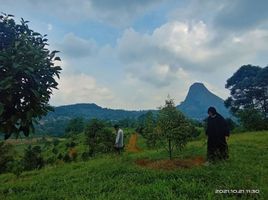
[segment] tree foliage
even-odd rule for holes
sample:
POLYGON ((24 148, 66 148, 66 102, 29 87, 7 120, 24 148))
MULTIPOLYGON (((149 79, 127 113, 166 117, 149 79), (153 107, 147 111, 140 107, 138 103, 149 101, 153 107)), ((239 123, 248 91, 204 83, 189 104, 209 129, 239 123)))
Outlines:
POLYGON ((256 66, 248 65, 244 65, 227 80, 226 88, 230 89, 230 97, 225 101, 225 105, 230 108, 233 113, 239 118, 242 125, 246 130, 257 130, 266 129, 266 124, 268 120, 268 67, 263 68, 256 66))
POLYGON ((153 148, 156 147, 157 141, 157 136, 155 127, 156 125, 156 120, 153 114, 154 113, 150 111, 145 114, 144 125, 143 124, 142 134, 143 136, 146 140, 146 144, 149 148, 153 148))
POLYGON ((0 173, 8 172, 10 170, 9 167, 14 160, 14 149, 12 145, 11 144, 3 143, 5 142, 0 142, 0 173))
POLYGON ((165 104, 160 110, 158 115, 157 126, 157 134, 158 134, 157 138, 162 144, 165 147, 169 154, 170 159, 172 159, 172 153, 174 149, 175 148, 179 150, 181 150, 186 144, 189 141, 193 128, 192 126, 182 113, 176 109, 174 102, 172 99, 168 98, 165 103, 165 104))
POLYGON ((28 136, 31 130, 33 130, 33 124, 36 118, 39 118, 52 109, 48 103, 53 89, 57 89, 57 83, 53 76, 59 77, 61 66, 55 66, 56 61, 60 61, 60 58, 55 55, 59 52, 57 51, 50 51, 46 48, 48 45, 46 36, 32 30, 28 26, 28 22, 23 19, 17 25, 12 15, 4 15, 0 15, 0 132, 5 133, 5 139, 9 138, 14 133, 17 137, 21 131, 26 136, 28 136))
POLYGON ((26 170, 28 170, 39 169, 43 167, 45 163, 41 153, 42 153, 41 148, 40 146, 36 146, 32 147, 30 144, 25 150, 23 158, 24 168, 26 170))
POLYGON ((103 153, 111 151, 113 148, 114 141, 114 137, 111 130, 106 127, 105 126, 105 122, 102 121, 97 119, 92 119, 89 123, 85 129, 86 141, 87 146, 88 144, 88 154, 89 156, 93 156, 97 153, 103 153))
POLYGON ((81 133, 84 129, 84 119, 81 117, 76 117, 78 118, 71 119, 68 123, 66 128, 65 131, 66 134, 77 134, 81 133))
POLYGON ((231 111, 236 114, 240 111, 244 109, 255 109, 259 111, 267 118, 268 112, 268 67, 262 68, 257 66, 247 65, 243 65, 238 71, 234 73, 232 77, 227 80, 226 89, 227 87, 230 91, 231 96, 225 101, 226 106, 231 108, 231 111))
POLYGON ((248 109, 244 109, 238 112, 238 117, 239 115, 240 122, 243 128, 248 131, 261 130, 267 129, 268 127, 268 121, 265 119, 263 119, 263 115, 257 110, 252 108, 246 108, 248 109))

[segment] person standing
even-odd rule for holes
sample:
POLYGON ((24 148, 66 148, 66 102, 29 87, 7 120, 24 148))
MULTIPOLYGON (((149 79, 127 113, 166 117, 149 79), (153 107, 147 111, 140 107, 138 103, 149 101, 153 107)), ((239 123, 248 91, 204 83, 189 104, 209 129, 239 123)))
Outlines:
POLYGON ((119 154, 120 154, 124 147, 124 142, 123 144, 124 140, 123 142, 124 138, 123 140, 124 136, 124 134, 122 129, 120 129, 119 125, 115 124, 117 125, 114 125, 114 128, 116 132, 116 138, 114 147, 115 149, 118 153, 119 154))
POLYGON ((230 134, 230 132, 226 122, 224 118, 218 113, 214 107, 209 107, 208 110, 208 115, 206 133, 208 139, 207 140, 207 157, 208 161, 211 161, 224 160, 228 159, 228 146, 226 141, 228 138, 230 134))

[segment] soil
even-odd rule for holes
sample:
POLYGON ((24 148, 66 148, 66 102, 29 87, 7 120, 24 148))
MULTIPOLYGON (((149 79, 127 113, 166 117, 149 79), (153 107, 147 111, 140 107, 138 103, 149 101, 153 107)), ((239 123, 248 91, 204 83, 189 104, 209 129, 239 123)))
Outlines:
POLYGON ((204 158, 200 156, 189 159, 182 159, 164 160, 158 160, 140 159, 135 161, 135 163, 139 166, 152 169, 171 170, 173 170, 183 168, 191 168, 196 166, 200 166, 204 164, 205 162, 205 158, 204 158))
POLYGON ((135 153, 136 152, 140 152, 141 150, 137 145, 138 135, 139 134, 136 133, 132 134, 129 140, 129 142, 126 148, 127 152, 131 152, 135 153))

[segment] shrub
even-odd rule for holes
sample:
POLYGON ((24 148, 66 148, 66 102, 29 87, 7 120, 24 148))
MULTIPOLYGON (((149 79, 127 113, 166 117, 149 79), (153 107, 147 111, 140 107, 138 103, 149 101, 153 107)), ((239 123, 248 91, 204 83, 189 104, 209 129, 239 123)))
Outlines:
POLYGON ((10 168, 11 166, 11 172, 15 175, 16 175, 17 178, 20 176, 23 171, 23 164, 21 160, 15 160, 11 163, 10 168))
POLYGON ((41 148, 40 146, 36 146, 32 147, 30 144, 27 149, 25 151, 23 159, 24 169, 27 170, 39 169, 43 167, 44 165, 44 160, 41 154, 41 148))
POLYGON ((0 173, 2 173, 10 171, 9 165, 14 161, 14 157, 13 159, 14 154, 14 150, 13 145, 2 142, 0 142, 0 173))
POLYGON ((105 123, 102 121, 96 119, 92 119, 87 126, 85 130, 86 140, 86 145, 88 145, 88 154, 89 156, 93 156, 97 153, 105 153, 111 151, 113 148, 114 141, 114 137, 111 130, 105 127, 105 123))

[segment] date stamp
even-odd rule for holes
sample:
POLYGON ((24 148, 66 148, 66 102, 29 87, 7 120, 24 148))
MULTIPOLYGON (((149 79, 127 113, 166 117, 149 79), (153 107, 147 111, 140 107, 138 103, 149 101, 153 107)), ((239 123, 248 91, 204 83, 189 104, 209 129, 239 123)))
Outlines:
POLYGON ((215 192, 217 194, 260 194, 260 190, 258 189, 216 189, 215 192))

